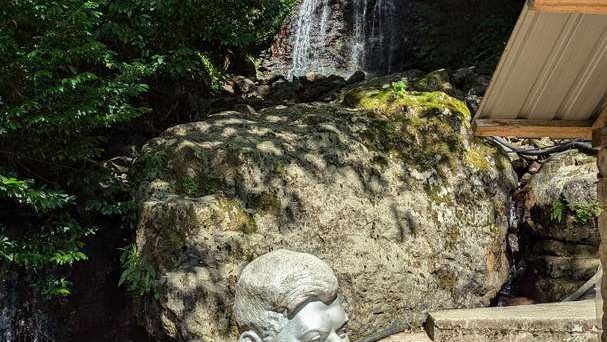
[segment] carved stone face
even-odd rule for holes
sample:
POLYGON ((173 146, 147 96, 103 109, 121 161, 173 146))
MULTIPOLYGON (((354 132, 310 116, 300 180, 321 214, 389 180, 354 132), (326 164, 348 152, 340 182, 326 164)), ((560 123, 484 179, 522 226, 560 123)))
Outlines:
POLYGON ((239 342, 350 342, 343 328, 348 319, 338 297, 338 283, 334 273, 328 264, 312 255, 284 250, 278 250, 264 255, 254 260, 243 269, 235 290, 235 316, 241 332, 239 342))
POLYGON ((277 342, 350 342, 345 330, 345 326, 348 318, 338 298, 331 303, 327 305, 320 301, 311 302, 303 306, 294 316, 280 332, 277 337, 277 342))

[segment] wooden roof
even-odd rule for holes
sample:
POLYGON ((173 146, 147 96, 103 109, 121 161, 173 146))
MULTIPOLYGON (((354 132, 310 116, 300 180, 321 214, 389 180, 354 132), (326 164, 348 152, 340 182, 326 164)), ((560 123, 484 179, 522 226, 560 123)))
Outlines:
POLYGON ((531 9, 540 11, 560 13, 574 13, 597 14, 603 14, 607 13, 607 0, 529 0, 531 9))
POLYGON ((474 126, 477 135, 486 136, 548 137, 559 138, 591 138, 593 129, 603 128, 607 118, 607 0, 566 1, 562 0, 534 0, 525 5, 494 75, 490 86, 475 118, 474 126))

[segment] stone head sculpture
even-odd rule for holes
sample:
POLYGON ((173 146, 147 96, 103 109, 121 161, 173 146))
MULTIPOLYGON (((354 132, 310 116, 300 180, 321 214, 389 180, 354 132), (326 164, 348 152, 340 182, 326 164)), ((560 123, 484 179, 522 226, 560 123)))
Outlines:
POLYGON ((284 250, 278 250, 259 257, 246 266, 242 272, 236 287, 235 304, 235 314, 241 333, 239 342, 350 342, 343 328, 348 318, 337 296, 337 280, 332 270, 326 263, 312 255, 284 250))

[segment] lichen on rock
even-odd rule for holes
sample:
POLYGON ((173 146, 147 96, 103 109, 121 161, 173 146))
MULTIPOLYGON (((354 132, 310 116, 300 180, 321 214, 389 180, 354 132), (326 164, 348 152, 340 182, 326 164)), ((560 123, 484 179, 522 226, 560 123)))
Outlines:
POLYGON ((364 88, 351 88, 339 103, 315 103, 267 108, 256 113, 224 112, 213 115, 205 121, 175 126, 147 144, 145 152, 166 151, 168 170, 142 183, 140 189, 140 216, 137 247, 158 270, 160 297, 143 300, 147 325, 152 333, 182 341, 236 341, 236 330, 231 312, 234 286, 240 270, 252 259, 269 251, 282 248, 314 254, 327 262, 336 272, 345 305, 350 317, 351 338, 357 339, 405 321, 420 325, 429 310, 488 305, 506 279, 509 270, 504 244, 510 195, 516 184, 516 178, 507 158, 487 143, 470 137, 469 112, 461 102, 441 92, 396 94, 390 89, 369 86, 364 88), (183 192, 183 177, 213 181, 213 191, 183 192))

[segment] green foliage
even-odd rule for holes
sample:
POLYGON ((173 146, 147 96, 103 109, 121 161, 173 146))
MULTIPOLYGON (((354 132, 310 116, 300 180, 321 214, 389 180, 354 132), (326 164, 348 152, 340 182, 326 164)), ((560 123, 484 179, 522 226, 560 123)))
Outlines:
POLYGON ((573 205, 564 203, 561 199, 557 199, 552 203, 550 216, 552 220, 560 222, 562 221, 566 213, 569 212, 573 214, 572 219, 580 223, 585 224, 593 220, 601 215, 604 209, 599 202, 595 201, 590 203, 584 204, 577 204, 573 205))
MULTIPOLYGON (((256 0, 248 1, 226 0, 91 0, 6 0, 0 8, 0 148, 0 266, 19 268, 42 294, 63 296, 69 294, 69 265, 87 259, 84 250, 87 237, 94 233, 97 222, 105 222, 106 227, 131 228, 135 220, 134 181, 116 173, 100 161, 111 157, 103 147, 116 135, 115 127, 137 120, 157 121, 163 125, 181 120, 174 112, 188 111, 184 104, 197 94, 208 95, 220 88, 221 82, 232 61, 250 54, 262 42, 271 37, 294 4, 294 0, 256 0)), ((167 157, 162 152, 138 158, 146 177, 157 177, 166 169, 167 157)), ((123 282, 138 285, 130 274, 123 282)))
POLYGON ((21 231, 16 233, 0 225, 0 260, 30 270, 28 275, 33 286, 45 295, 57 295, 64 296, 70 294, 69 283, 64 277, 57 276, 58 272, 70 266, 76 262, 87 260, 87 256, 82 251, 84 244, 84 238, 94 233, 94 228, 84 228, 64 214, 60 218, 54 219, 49 216, 43 216, 43 222, 34 222, 41 225, 32 225, 24 224, 21 231))
POLYGON ((184 193, 187 195, 192 197, 197 195, 199 187, 199 185, 197 181, 193 177, 187 176, 188 177, 184 177, 181 181, 181 187, 184 193))
POLYGON ((0 90, 3 101, 0 110, 3 114, 2 127, 2 150, 19 154, 24 153, 27 157, 57 162, 76 161, 100 156, 101 151, 98 146, 99 138, 94 132, 99 129, 108 128, 115 124, 128 121, 144 113, 147 109, 131 100, 145 93, 149 87, 142 80, 153 72, 152 68, 135 60, 128 62, 121 61, 111 49, 96 38, 96 33, 103 23, 100 3, 69 0, 60 2, 31 0, 12 0, 3 7, 0 20, 5 26, 0 32, 0 83, 7 85, 0 90))
POLYGON ((58 278, 52 275, 47 278, 45 283, 41 284, 38 288, 39 292, 47 296, 54 297, 63 297, 67 296, 71 293, 71 289, 72 283, 63 277, 58 278))
POLYGON ((590 203, 583 205, 573 205, 569 207, 573 212, 577 221, 583 224, 585 224, 594 219, 600 216, 604 210, 600 203, 595 201, 595 202, 590 203))
POLYGON ((560 199, 556 199, 551 205, 550 218, 555 221, 561 222, 563 219, 564 212, 566 208, 566 206, 560 199))
POLYGON ((135 244, 131 244, 131 245, 123 249, 120 259, 123 268, 123 272, 120 278, 118 286, 126 286, 129 291, 139 296, 150 294, 157 298, 159 296, 155 269, 147 262, 141 256, 135 244))
POLYGON ((46 212, 50 210, 61 208, 68 205, 73 204, 74 197, 60 192, 33 188, 33 180, 19 180, 13 177, 7 177, 1 174, 0 175, 0 198, 10 198, 16 201, 17 203, 31 206, 36 212, 46 212))
POLYGON ((160 177, 166 170, 168 161, 166 152, 154 150, 155 151, 145 151, 139 156, 137 161, 138 171, 142 176, 145 179, 149 180, 160 177))
POLYGON ((404 97, 406 94, 407 87, 407 83, 405 81, 401 80, 394 82, 391 83, 391 85, 392 89, 395 94, 401 97, 404 97))

